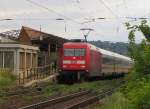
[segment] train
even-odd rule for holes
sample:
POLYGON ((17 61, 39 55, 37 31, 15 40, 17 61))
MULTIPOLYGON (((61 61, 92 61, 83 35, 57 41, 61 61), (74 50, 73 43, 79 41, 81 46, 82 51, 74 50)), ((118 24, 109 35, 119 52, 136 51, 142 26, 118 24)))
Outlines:
POLYGON ((129 57, 121 55, 120 54, 99 48, 89 43, 85 42, 67 42, 63 44, 63 47, 60 53, 59 58, 59 68, 58 66, 59 72, 59 76, 58 80, 61 81, 83 81, 93 77, 103 77, 112 76, 123 75, 129 72, 129 68, 130 69, 133 62, 129 57))

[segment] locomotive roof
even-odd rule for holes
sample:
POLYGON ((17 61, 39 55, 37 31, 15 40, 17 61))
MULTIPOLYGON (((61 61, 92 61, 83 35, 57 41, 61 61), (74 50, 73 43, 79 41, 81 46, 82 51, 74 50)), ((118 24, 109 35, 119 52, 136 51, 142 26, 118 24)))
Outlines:
POLYGON ((78 44, 79 46, 79 44, 88 46, 92 49, 94 50, 98 50, 100 52, 104 55, 114 57, 124 59, 122 60, 132 61, 131 58, 127 57, 128 56, 121 55, 117 53, 110 51, 97 47, 94 45, 84 42, 68 42, 64 44, 78 44))

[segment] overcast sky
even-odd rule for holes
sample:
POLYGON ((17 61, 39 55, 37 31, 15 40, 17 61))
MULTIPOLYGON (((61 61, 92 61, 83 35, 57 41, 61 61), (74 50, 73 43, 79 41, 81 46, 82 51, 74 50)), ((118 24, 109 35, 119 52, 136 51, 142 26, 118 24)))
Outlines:
MULTIPOLYGON (((125 27, 124 23, 131 20, 132 19, 128 19, 125 17, 137 17, 135 18, 144 17, 149 18, 150 16, 150 0, 0 0, 0 19, 2 19, 11 18, 15 20, 5 21, 0 20, 0 32, 1 32, 14 29, 20 29, 22 25, 40 30, 40 24, 41 26, 42 31, 52 34, 58 35, 62 37, 71 39, 74 38, 83 38, 83 33, 79 30, 82 28, 90 28, 95 29, 88 35, 88 40, 116 41, 128 42, 128 32, 125 27), (95 22, 91 22, 87 23, 85 23, 92 20, 90 19, 96 19, 95 22), (28 1, 32 1, 36 3, 38 4, 34 4, 28 1), (55 20, 59 18, 63 19, 65 20, 55 20), (96 18, 107 18, 105 19, 98 19, 96 18), (66 26, 66 30, 65 32, 65 28, 66 26)), ((136 41, 140 41, 143 37, 144 38, 142 34, 141 33, 137 33, 136 41)), ((135 24, 140 22, 140 20, 136 21, 131 22, 135 24)))

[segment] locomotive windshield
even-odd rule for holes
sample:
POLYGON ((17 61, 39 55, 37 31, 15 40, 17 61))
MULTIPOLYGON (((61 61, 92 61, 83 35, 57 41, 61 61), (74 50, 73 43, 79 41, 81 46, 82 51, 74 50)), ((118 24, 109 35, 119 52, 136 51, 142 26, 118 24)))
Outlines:
POLYGON ((64 49, 64 56, 85 56, 85 49, 64 49))

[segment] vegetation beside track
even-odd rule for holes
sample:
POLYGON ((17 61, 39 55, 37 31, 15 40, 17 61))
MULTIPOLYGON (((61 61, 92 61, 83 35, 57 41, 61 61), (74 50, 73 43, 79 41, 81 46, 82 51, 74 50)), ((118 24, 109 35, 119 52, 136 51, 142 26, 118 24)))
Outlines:
POLYGON ((102 101, 101 102, 103 103, 98 103, 92 106, 94 107, 90 108, 92 107, 88 108, 89 109, 128 109, 128 104, 126 103, 128 103, 126 99, 125 98, 122 93, 116 92, 118 93, 115 93, 111 96, 107 97, 102 101))
POLYGON ((114 86, 118 85, 121 80, 122 82, 122 78, 120 79, 116 79, 108 80, 110 79, 106 80, 102 80, 90 82, 86 82, 78 84, 69 85, 61 84, 52 84, 48 86, 45 90, 45 93, 48 95, 54 94, 55 93, 68 94, 68 93, 77 91, 82 90, 89 90, 98 91, 102 91, 103 89, 107 90, 106 89, 114 88, 114 86))
POLYGON ((4 70, 0 69, 0 89, 8 87, 11 85, 15 84, 15 80, 16 80, 15 76, 10 72, 8 70, 4 70))
POLYGON ((139 78, 134 75, 135 74, 131 74, 127 76, 126 79, 127 82, 121 87, 119 88, 117 92, 110 96, 105 99, 103 105, 94 106, 96 107, 94 108, 89 108, 92 109, 150 109, 150 75, 146 75, 146 77, 141 77, 139 78))
MULTIPOLYGON (((78 83, 70 85, 66 84, 62 84, 50 83, 49 85, 42 89, 43 93, 43 94, 40 96, 44 98, 47 97, 59 94, 60 95, 65 95, 70 93, 79 91, 80 90, 86 90, 99 91, 106 90, 112 88, 113 88, 117 85, 119 85, 122 80, 122 78, 118 79, 111 79, 103 80, 95 81, 80 83, 78 83)), ((26 99, 24 100, 32 100, 32 97, 28 96, 23 97, 26 99)))
MULTIPOLYGON (((15 76, 11 74, 8 70, 4 70, 0 69, 0 90, 5 89, 3 88, 7 88, 15 84, 15 80, 16 80, 15 76)), ((5 99, 1 94, 0 99, 0 103, 3 103, 5 99)))

